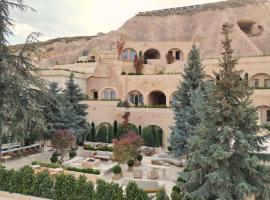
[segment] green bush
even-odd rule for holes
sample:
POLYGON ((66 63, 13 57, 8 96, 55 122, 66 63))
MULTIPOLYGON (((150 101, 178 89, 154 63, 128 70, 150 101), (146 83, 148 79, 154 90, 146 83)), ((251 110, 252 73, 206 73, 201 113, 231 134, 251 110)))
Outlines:
POLYGON ((97 128, 96 139, 96 141, 99 142, 107 143, 107 137, 108 133, 107 132, 107 128, 105 126, 101 125, 97 128))
POLYGON ((95 195, 95 200, 124 200, 123 192, 122 187, 115 183, 108 183, 102 180, 98 180, 97 183, 95 195))
POLYGON ((13 171, 9 170, 11 171, 5 169, 4 167, 0 166, 0 190, 3 191, 10 191, 9 186, 10 185, 9 182, 11 179, 12 172, 15 172, 12 170, 13 171), (3 184, 4 183, 6 184, 3 184))
POLYGON ((68 167, 64 169, 67 169, 65 170, 71 171, 78 172, 82 173, 91 174, 99 175, 101 173, 99 172, 101 171, 90 168, 80 168, 72 167, 68 167))
POLYGON ((136 160, 141 161, 142 161, 143 157, 140 153, 138 156, 137 154, 136 160))
POLYGON ((170 200, 170 199, 167 195, 164 189, 160 190, 156 195, 156 200, 170 200))
POLYGON ((45 163, 34 161, 33 160, 32 165, 34 162, 34 165, 40 165, 42 167, 51 168, 55 169, 56 168, 61 168, 62 166, 62 165, 55 163, 45 163))
POLYGON ((49 174, 48 172, 41 172, 43 173, 38 173, 35 178, 33 185, 33 193, 32 191, 33 196, 41 197, 43 198, 47 198, 51 199, 53 196, 52 197, 53 180, 49 174))
POLYGON ((127 165, 130 167, 133 167, 134 165, 134 161, 135 160, 131 159, 127 161, 127 165))
POLYGON ((143 137, 142 135, 144 142, 144 144, 147 146, 151 147, 155 147, 156 145, 156 143, 154 135, 152 132, 152 130, 148 127, 147 127, 143 129, 143 137))
POLYGON ((74 192, 76 188, 76 180, 74 176, 70 175, 67 175, 61 174, 57 176, 56 175, 55 181, 54 194, 54 198, 52 199, 63 200, 71 200, 76 199, 76 193, 74 192))
POLYGON ((171 196, 171 200, 183 200, 184 198, 184 196, 181 191, 180 187, 176 186, 174 186, 172 190, 171 196))
POLYGON ((119 138, 125 134, 129 131, 134 131, 135 133, 139 133, 139 131, 137 127, 133 124, 129 123, 131 124, 127 124, 129 125, 126 127, 122 124, 119 124, 118 127, 118 136, 119 138))
POLYGON ((84 145, 84 150, 97 151, 106 151, 113 152, 113 148, 111 147, 106 146, 102 147, 93 147, 90 145, 84 145))
POLYGON ((76 200, 93 200, 94 196, 94 186, 92 182, 88 182, 85 176, 80 176, 76 182, 75 188, 75 192, 76 200))
POLYGON ((113 168, 113 173, 116 174, 120 174, 122 170, 120 166, 119 165, 115 165, 113 168))
POLYGON ((131 200, 150 200, 150 199, 147 194, 148 193, 146 193, 142 190, 138 188, 137 184, 134 182, 130 182, 127 187, 126 190, 126 199, 131 200))
POLYGON ((76 155, 77 157, 77 152, 75 151, 70 151, 69 154, 69 158, 71 159, 75 157, 76 155))
POLYGON ((58 156, 57 156, 53 154, 51 158, 50 159, 51 163, 57 163, 58 161, 58 156))

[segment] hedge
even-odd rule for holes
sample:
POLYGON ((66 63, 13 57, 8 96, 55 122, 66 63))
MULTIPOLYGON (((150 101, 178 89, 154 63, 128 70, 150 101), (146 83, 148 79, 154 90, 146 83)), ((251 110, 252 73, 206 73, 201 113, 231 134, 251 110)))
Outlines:
POLYGON ((163 133, 162 129, 156 126, 148 126, 142 130, 142 135, 145 145, 151 147, 158 147, 162 146, 163 140, 163 133))
POLYGON ((72 167, 69 167, 65 168, 65 170, 77 172, 89 174, 93 174, 98 175, 101 173, 99 172, 101 171, 90 168, 80 168, 72 167))
POLYGON ((107 151, 112 152, 113 150, 113 148, 111 147, 106 146, 102 147, 93 147, 90 145, 84 145, 84 150, 99 151, 107 151))
MULTIPOLYGON (((6 191, 12 193, 17 193, 56 200, 126 200, 124 199, 132 200, 150 200, 150 199, 145 192, 138 188, 135 182, 130 182, 127 187, 125 193, 120 185, 116 183, 111 183, 101 180, 97 180, 96 191, 92 182, 87 181, 86 177, 81 176, 77 179, 72 175, 67 175, 61 174, 54 177, 49 176, 48 172, 43 172, 35 174, 30 166, 27 166, 18 171, 12 170, 8 170, 0 166, 0 182, 3 184, 0 184, 0 191, 6 191)), ((157 199, 160 199, 160 197, 165 196, 164 192, 157 194, 157 199)))

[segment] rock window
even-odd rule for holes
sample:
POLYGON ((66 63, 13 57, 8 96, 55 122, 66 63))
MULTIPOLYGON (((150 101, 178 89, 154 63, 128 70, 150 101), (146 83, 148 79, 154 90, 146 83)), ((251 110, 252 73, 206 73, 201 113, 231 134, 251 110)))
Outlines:
POLYGON ((133 62, 135 57, 137 54, 135 50, 131 48, 126 48, 128 49, 123 50, 122 55, 122 60, 124 61, 128 61, 133 62))
POLYGON ((143 95, 139 92, 138 91, 135 91, 131 92, 128 96, 128 100, 133 104, 137 106, 139 105, 143 105, 144 103, 143 95))

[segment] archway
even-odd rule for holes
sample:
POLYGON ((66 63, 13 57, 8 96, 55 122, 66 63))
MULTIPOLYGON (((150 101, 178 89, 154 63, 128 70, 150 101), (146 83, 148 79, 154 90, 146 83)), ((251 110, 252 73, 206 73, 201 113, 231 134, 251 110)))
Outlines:
POLYGON ((149 105, 166 105, 166 97, 164 93, 160 91, 154 91, 150 93, 149 96, 149 105))
POLYGON ((148 59, 160 59, 161 56, 160 55, 159 51, 155 49, 151 49, 147 50, 144 54, 144 58, 147 60, 148 59))
POLYGON ((138 91, 133 91, 129 92, 129 93, 127 97, 127 100, 132 103, 132 104, 136 106, 141 105, 145 104, 144 103, 144 99, 142 93, 138 91))
POLYGON ((164 132, 162 128, 156 125, 150 125, 144 128, 143 127, 142 133, 142 137, 146 146, 153 147, 158 147, 163 146, 164 132))
POLYGON ((90 93, 90 97, 89 95, 90 99, 94 100, 98 100, 98 91, 94 89, 95 90, 91 90, 90 93))

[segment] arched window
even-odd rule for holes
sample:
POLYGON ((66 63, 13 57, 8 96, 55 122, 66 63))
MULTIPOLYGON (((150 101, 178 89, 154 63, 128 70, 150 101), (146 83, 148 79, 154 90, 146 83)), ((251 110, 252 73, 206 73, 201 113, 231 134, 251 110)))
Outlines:
POLYGON ((172 48, 174 49, 169 50, 166 56, 167 62, 169 64, 173 63, 175 61, 183 60, 183 56, 181 50, 177 48, 172 48))
POLYGON ((259 73, 261 74, 257 74, 253 76, 252 77, 250 81, 250 86, 254 88, 270 88, 270 75, 269 75, 265 73, 259 73))
POLYGON ((133 62, 135 57, 137 54, 135 50, 131 48, 126 48, 128 49, 124 49, 122 52, 122 56, 121 57, 123 61, 129 61, 133 62))
POLYGON ((103 90, 102 95, 102 99, 105 100, 113 100, 117 99, 117 95, 115 90, 110 88, 103 90))
POLYGON ((144 103, 144 99, 142 94, 138 91, 133 91, 129 93, 128 96, 128 101, 137 106, 139 105, 143 105, 144 103))

